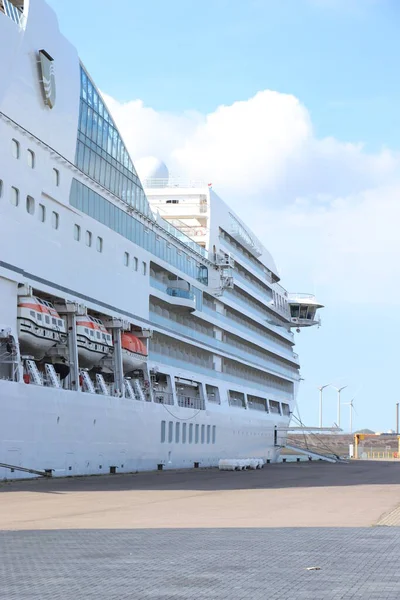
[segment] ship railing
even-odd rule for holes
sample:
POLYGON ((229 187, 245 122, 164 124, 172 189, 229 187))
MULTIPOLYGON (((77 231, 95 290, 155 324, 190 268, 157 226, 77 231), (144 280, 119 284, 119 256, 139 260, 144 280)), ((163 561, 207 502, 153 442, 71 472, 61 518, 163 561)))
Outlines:
POLYGON ((168 405, 172 405, 174 404, 174 400, 173 395, 171 392, 161 391, 158 390, 153 388, 153 398, 155 403, 168 405))
POLYGON ((189 290, 185 290, 180 288, 174 287, 169 287, 166 289, 166 293, 171 296, 176 297, 184 298, 185 299, 194 300, 195 296, 193 292, 189 290))
POLYGON ((314 303, 316 298, 314 294, 306 293, 290 293, 288 297, 290 302, 294 302, 297 300, 306 300, 314 303))
POLYGON ((0 0, 0 8, 2 3, 4 7, 4 11, 6 15, 19 25, 21 23, 22 13, 10 0, 0 0))
POLYGON ((182 395, 177 395, 178 405, 181 407, 195 409, 200 410, 204 410, 205 408, 204 400, 202 398, 182 395))
POLYGON ((177 177, 160 178, 151 177, 147 178, 143 178, 142 183, 144 188, 207 188, 212 186, 203 180, 191 179, 185 179, 177 177))

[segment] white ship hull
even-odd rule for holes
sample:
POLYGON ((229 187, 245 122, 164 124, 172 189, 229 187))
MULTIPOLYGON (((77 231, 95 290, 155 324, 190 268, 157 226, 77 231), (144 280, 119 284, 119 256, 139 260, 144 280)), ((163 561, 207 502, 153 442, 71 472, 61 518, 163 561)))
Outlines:
MULTIPOLYGON (((257 415, 242 415, 243 409, 233 409, 228 420, 224 409, 203 411, 151 403, 133 402, 126 398, 119 398, 42 388, 32 385, 16 385, 10 382, 0 382, 0 452, 1 462, 8 464, 36 470, 51 470, 53 476, 65 476, 109 473, 112 466, 122 473, 157 469, 160 464, 166 469, 192 468, 196 462, 201 467, 217 466, 220 458, 261 458, 274 462, 279 454, 279 447, 274 444, 274 427, 279 428, 278 443, 283 443, 288 420, 257 419, 257 415), (177 443, 175 436, 177 422, 181 424, 185 422, 200 426, 199 441, 190 443, 187 432, 186 443, 182 443, 182 429, 177 443), (215 443, 207 442, 207 425, 216 427, 215 443), (166 443, 161 442, 161 421, 167 421, 166 443), (168 423, 173 421, 173 443, 168 442, 168 423), (205 441, 201 444, 201 425, 205 425, 205 441)), ((28 477, 26 473, 0 467, 0 478, 9 479, 28 477)))

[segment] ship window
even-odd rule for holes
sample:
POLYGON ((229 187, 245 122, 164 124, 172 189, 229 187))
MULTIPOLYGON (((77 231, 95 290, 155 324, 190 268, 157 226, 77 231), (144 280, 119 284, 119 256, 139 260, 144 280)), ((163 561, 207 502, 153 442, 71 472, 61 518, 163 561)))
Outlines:
POLYGON ((60 318, 58 321, 58 326, 62 326, 63 324, 62 320, 60 318))
POLYGON ((183 423, 182 426, 182 443, 186 443, 187 423, 183 423))
POLYGON ((91 337, 94 337, 94 333, 93 330, 89 330, 91 331, 89 332, 91 337))
POLYGON ((212 428, 212 443, 215 444, 216 442, 216 428, 215 424, 212 428))
POLYGON ((100 332, 97 331, 96 333, 97 339, 101 339, 101 337, 100 332))
POLYGON ((133 262, 133 267, 135 271, 138 271, 138 258, 136 257, 134 257, 133 262))
POLYGON ((20 155, 20 145, 18 141, 14 139, 12 139, 12 154, 14 158, 19 159, 20 155))
POLYGON ((2 197, 3 189, 3 182, 4 181, 0 180, 0 198, 2 197))
POLYGON ((164 443, 165 443, 166 435, 166 421, 162 420, 164 421, 161 421, 161 442, 164 443))
POLYGON ((178 422, 176 422, 175 427, 175 443, 179 443, 180 439, 180 423, 178 422))
POLYGON ((172 443, 173 439, 173 422, 171 421, 169 422, 168 437, 168 442, 171 443, 172 443))
POLYGON ((55 168, 53 168, 53 177, 54 185, 58 187, 60 183, 60 176, 59 171, 55 168))
POLYGON ((103 239, 101 237, 97 237, 97 241, 96 246, 98 252, 102 252, 103 250, 103 239))
POLYGON ((27 154, 27 162, 29 167, 33 169, 34 167, 35 169, 35 154, 32 150, 28 149, 27 154))
POLYGON ((50 324, 50 317, 46 315, 45 318, 45 320, 46 324, 50 324))
POLYGON ((86 334, 89 334, 89 332, 88 328, 85 327, 84 330, 86 334))
POLYGON ((59 215, 57 212, 53 211, 52 214, 52 226, 54 229, 58 229, 59 227, 59 215))
POLYGON ((195 427, 195 443, 197 444, 199 441, 199 424, 196 424, 195 427))
POLYGON ((91 232, 87 230, 86 233, 86 245, 89 247, 91 247, 92 243, 92 234, 91 232))
POLYGON ((75 224, 74 227, 74 238, 76 241, 80 241, 81 237, 81 227, 77 224, 75 224))
POLYGON ((204 444, 205 442, 205 425, 203 425, 205 424, 201 425, 201 443, 204 444))
POLYGON ((53 317, 52 319, 52 323, 53 325, 57 325, 57 319, 53 317))
POLYGON ((11 187, 11 198, 10 200, 12 205, 17 206, 18 206, 19 202, 19 192, 18 188, 14 187, 11 187))
POLYGON ((124 266, 129 266, 129 254, 130 253, 126 252, 124 254, 124 266))
POLYGON ((41 313, 37 313, 37 320, 42 321, 42 315, 41 313))
POLYGON ((41 222, 45 222, 46 214, 46 209, 44 205, 43 204, 39 204, 39 219, 41 222))
POLYGON ((145 261, 143 261, 142 264, 142 269, 143 275, 146 275, 147 266, 145 261))
POLYGON ((207 425, 207 444, 209 444, 211 440, 211 425, 207 425))
POLYGON ((193 423, 190 423, 189 426, 189 443, 191 444, 193 441, 193 423))
POLYGON ((281 404, 282 410, 283 415, 289 416, 290 414, 290 408, 288 404, 284 403, 281 404))
POLYGON ((32 309, 30 312, 30 316, 35 317, 35 313, 32 309))
POLYGON ((33 197, 29 196, 27 196, 26 201, 26 209, 29 214, 34 215, 35 211, 35 201, 33 197))

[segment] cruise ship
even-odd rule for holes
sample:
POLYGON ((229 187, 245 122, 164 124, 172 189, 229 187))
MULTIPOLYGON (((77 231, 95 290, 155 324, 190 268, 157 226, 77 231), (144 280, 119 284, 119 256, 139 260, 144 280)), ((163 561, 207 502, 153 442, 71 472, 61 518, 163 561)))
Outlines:
POLYGON ((277 461, 294 410, 299 379, 299 359, 294 350, 294 330, 319 324, 319 304, 311 294, 290 294, 283 288, 273 258, 249 228, 207 183, 171 178, 166 166, 154 157, 141 160, 136 169, 108 107, 73 46, 60 32, 56 15, 44 0, 0 0, 0 43, 3 59, 0 63, 0 210, 2 231, 0 243, 0 478, 12 479, 40 473, 62 476, 217 466, 222 459, 257 459, 277 461))

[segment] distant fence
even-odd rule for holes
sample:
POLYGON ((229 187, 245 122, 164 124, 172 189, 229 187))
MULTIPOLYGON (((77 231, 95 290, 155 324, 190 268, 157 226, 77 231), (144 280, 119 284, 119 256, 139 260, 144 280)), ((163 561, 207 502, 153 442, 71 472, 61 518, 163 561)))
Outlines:
POLYGON ((398 451, 393 449, 365 448, 359 447, 358 450, 358 459, 365 460, 400 460, 400 455, 398 451))

